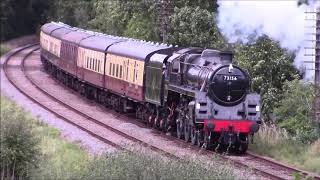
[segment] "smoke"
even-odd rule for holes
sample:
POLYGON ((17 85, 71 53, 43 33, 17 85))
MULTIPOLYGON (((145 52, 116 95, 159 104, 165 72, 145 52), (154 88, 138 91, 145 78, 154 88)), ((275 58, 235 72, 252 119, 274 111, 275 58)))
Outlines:
MULTIPOLYGON (((313 61, 315 57, 308 57, 304 54, 313 54, 312 50, 309 52, 305 52, 305 47, 314 47, 314 42, 308 42, 305 40, 315 40, 315 35, 313 36, 307 33, 314 33, 316 28, 305 28, 309 26, 315 26, 315 21, 306 21, 306 11, 315 11, 316 3, 313 3, 308 6, 304 5, 298 6, 297 1, 293 0, 282 0, 278 1, 264 0, 218 0, 219 5, 218 26, 226 38, 232 43, 240 40, 245 43, 250 40, 254 40, 264 34, 280 42, 281 46, 296 53, 295 65, 299 68, 306 66, 307 79, 312 77, 312 71, 307 69, 312 69, 312 64, 304 62, 307 61, 313 61)), ((315 14, 310 14, 311 18, 315 19, 315 14)))

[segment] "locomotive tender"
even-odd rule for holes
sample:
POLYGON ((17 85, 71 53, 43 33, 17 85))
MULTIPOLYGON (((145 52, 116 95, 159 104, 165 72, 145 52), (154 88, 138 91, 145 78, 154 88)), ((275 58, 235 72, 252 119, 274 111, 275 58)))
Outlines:
POLYGON ((163 131, 176 133, 177 137, 206 148, 218 148, 223 147, 232 148, 242 153, 246 151, 249 143, 248 137, 258 131, 260 120, 260 96, 250 92, 250 80, 247 72, 232 64, 233 55, 229 52, 223 52, 211 49, 195 48, 180 48, 170 45, 149 42, 127 38, 101 34, 72 27, 62 23, 51 22, 42 26, 40 35, 41 59, 45 69, 60 81, 87 97, 114 109, 120 112, 129 113, 135 113, 136 117, 163 131))

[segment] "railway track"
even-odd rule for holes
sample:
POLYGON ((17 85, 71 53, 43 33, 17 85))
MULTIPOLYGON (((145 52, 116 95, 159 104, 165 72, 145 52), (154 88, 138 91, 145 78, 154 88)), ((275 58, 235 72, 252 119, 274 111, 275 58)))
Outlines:
POLYGON ((102 123, 99 121, 82 112, 77 110, 71 106, 54 97, 48 92, 42 89, 31 80, 29 76, 28 76, 24 67, 25 60, 35 51, 39 49, 38 44, 33 44, 18 49, 13 52, 7 57, 3 68, 6 76, 11 83, 23 94, 35 103, 62 119, 84 131, 105 143, 117 149, 130 151, 129 147, 127 150, 128 145, 133 145, 137 143, 141 146, 147 147, 154 151, 159 152, 164 155, 173 158, 171 157, 177 158, 175 156, 158 148, 152 146, 113 128, 112 127, 102 123))
MULTIPOLYGON (((25 63, 26 59, 39 49, 38 44, 32 44, 15 50, 10 52, 5 59, 4 71, 9 81, 22 93, 33 101, 62 119, 70 123, 93 136, 117 149, 125 149, 123 144, 129 144, 136 143, 171 158, 182 158, 180 156, 162 149, 156 146, 139 139, 131 135, 113 127, 99 120, 86 112, 83 112, 77 108, 57 98, 34 81, 26 68, 25 63)), ((224 160, 231 160, 236 166, 244 168, 243 166, 248 167, 258 174, 271 179, 291 179, 293 174, 301 174, 301 178, 306 176, 313 177, 313 179, 320 180, 318 175, 313 174, 293 168, 275 161, 264 158, 251 153, 249 153, 245 156, 229 156, 217 155, 224 160)), ((188 148, 194 152, 199 152, 199 148, 191 146, 188 144, 175 138, 166 136, 159 133, 162 136, 179 144, 184 148, 188 148)), ((209 156, 213 154, 211 151, 202 150, 201 154, 209 156)), ((120 115, 117 117, 125 121, 135 122, 127 118, 120 115)))
POLYGON ((273 159, 267 157, 261 156, 249 151, 248 150, 245 156, 246 159, 252 159, 249 161, 255 162, 259 164, 263 163, 265 169, 266 168, 271 167, 277 171, 284 171, 284 173, 288 173, 296 175, 298 177, 309 177, 314 179, 315 180, 320 180, 320 175, 319 175, 302 170, 296 168, 280 162, 276 161, 273 159))

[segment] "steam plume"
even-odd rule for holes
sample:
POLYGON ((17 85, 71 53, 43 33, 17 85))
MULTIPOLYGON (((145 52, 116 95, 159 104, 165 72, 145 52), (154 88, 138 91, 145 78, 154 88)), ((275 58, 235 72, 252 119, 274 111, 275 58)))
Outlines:
MULTIPOLYGON (((312 36, 306 37, 308 33, 315 32, 315 29, 307 29, 306 26, 314 26, 316 21, 306 21, 306 11, 314 11, 317 4, 313 3, 308 6, 304 5, 298 6, 296 0, 282 0, 278 1, 264 0, 218 0, 219 5, 218 26, 226 38, 232 43, 239 40, 246 43, 253 34, 257 35, 252 39, 254 40, 261 35, 265 34, 274 39, 279 41, 282 47, 292 51, 296 52, 295 64, 299 67, 303 65, 307 66, 307 69, 312 69, 312 64, 307 64, 303 61, 313 61, 314 57, 309 57, 303 56, 308 52, 305 52, 305 47, 315 46, 311 42, 311 44, 306 43, 306 40, 316 39, 312 36)), ((307 71, 307 78, 312 78, 312 71, 307 71)))

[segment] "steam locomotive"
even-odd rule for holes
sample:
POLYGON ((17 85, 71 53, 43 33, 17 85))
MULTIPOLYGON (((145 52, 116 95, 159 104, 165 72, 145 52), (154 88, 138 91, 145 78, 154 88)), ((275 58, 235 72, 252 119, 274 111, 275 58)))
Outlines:
POLYGON ((232 64, 233 54, 212 49, 194 48, 182 48, 175 46, 150 42, 122 37, 112 36, 72 27, 62 23, 52 22, 42 26, 40 35, 41 57, 44 68, 57 79, 66 85, 76 90, 83 95, 119 112, 135 114, 136 117, 156 128, 168 133, 174 134, 179 138, 196 145, 209 149, 232 148, 239 152, 243 153, 247 150, 249 142, 248 137, 258 131, 260 119, 260 96, 250 92, 250 79, 246 71, 232 64))

